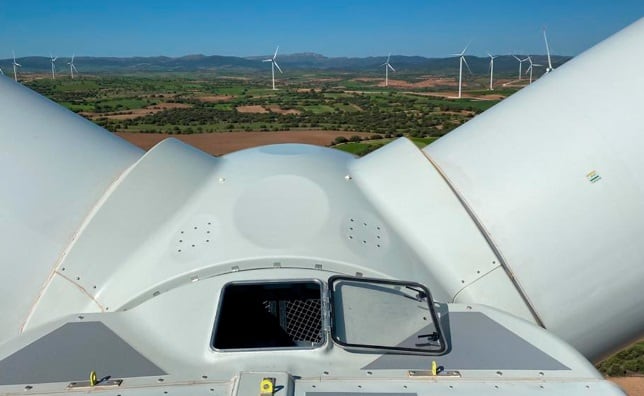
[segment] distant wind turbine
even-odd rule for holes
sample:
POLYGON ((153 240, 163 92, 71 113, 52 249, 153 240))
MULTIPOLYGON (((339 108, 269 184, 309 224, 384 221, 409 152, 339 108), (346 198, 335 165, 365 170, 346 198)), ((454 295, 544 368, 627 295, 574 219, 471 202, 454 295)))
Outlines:
POLYGON ((494 59, 498 56, 495 56, 491 55, 489 52, 487 53, 490 58, 490 80, 489 89, 490 91, 494 90, 493 87, 493 79, 494 63, 494 59))
POLYGON ((13 57, 13 67, 14 79, 17 83, 17 67, 21 67, 21 64, 20 64, 16 62, 15 53, 16 52, 12 51, 13 57))
POLYGON ((390 68, 394 73, 395 71, 395 69, 391 66, 390 61, 390 59, 391 53, 390 53, 387 58, 386 62, 381 65, 382 66, 380 67, 385 66, 385 86, 388 86, 388 72, 390 68))
POLYGON ((554 69, 551 62, 551 57, 550 52, 549 45, 546 33, 546 29, 544 27, 543 32, 543 34, 547 52, 548 67, 547 65, 546 69, 546 73, 548 73, 552 71, 554 69))
POLYGON ((533 71, 534 67, 541 67, 542 65, 531 62, 533 61, 529 55, 527 58, 529 62, 529 67, 526 71, 526 75, 529 71, 530 79, 530 84, 532 83, 533 79, 533 71))
POLYGON ((70 73, 71 79, 74 79, 74 72, 75 70, 78 75, 78 71, 75 66, 74 63, 75 54, 73 54, 71 58, 70 62, 66 63, 70 66, 70 73))
POLYGON ((512 56, 519 62, 519 69, 518 80, 521 80, 522 78, 522 63, 528 60, 528 58, 521 59, 515 55, 512 56))
POLYGON ((0 75, 4 75, 4 73, 0 67, 0 75))
POLYGON ((52 53, 51 55, 50 53, 51 67, 52 75, 52 79, 55 79, 55 62, 57 59, 57 57, 53 57, 52 53))
POLYGON ((462 88, 462 74, 463 64, 464 62, 466 66, 471 74, 472 74, 471 70, 465 58, 465 53, 470 44, 468 42, 468 45, 464 48, 462 52, 457 54, 450 54, 453 56, 459 56, 459 81, 458 98, 461 98, 462 88))
POLYGON ((275 84, 275 68, 276 66, 280 73, 283 73, 276 61, 277 54, 278 52, 279 46, 277 46, 273 57, 268 59, 263 60, 263 62, 271 62, 272 76, 272 89, 276 91, 275 84))

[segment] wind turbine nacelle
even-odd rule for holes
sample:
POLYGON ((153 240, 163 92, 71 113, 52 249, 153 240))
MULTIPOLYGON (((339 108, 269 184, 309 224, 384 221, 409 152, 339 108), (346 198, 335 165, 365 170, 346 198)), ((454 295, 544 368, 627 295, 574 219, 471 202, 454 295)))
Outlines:
POLYGON ((428 285, 435 300, 489 305, 545 327, 593 360, 642 335, 644 320, 642 285, 644 281, 644 182, 639 178, 644 162, 641 156, 644 92, 644 77, 627 74, 627 66, 642 45, 644 22, 640 21, 422 150, 402 138, 360 159, 333 149, 302 145, 275 145, 246 150, 216 158, 170 138, 145 153, 95 125, 7 79, 0 79, 0 145, 1 213, 0 232, 6 237, 1 261, 0 344, 26 329, 33 329, 69 315, 84 312, 131 311, 159 294, 190 283, 196 273, 211 277, 243 271, 292 269, 416 281, 428 285))

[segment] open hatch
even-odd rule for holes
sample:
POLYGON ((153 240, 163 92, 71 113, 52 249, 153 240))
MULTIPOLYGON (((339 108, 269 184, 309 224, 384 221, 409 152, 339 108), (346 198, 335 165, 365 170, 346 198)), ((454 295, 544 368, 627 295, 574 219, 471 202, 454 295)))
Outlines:
POLYGON ((334 342, 349 350, 423 354, 440 354, 447 349, 442 335, 429 290, 421 284, 410 282, 336 276, 329 279, 329 290, 331 313, 331 334, 334 342))
POLYGON ((335 276, 328 279, 328 288, 323 282, 316 280, 230 282, 222 290, 212 343, 213 348, 220 351, 269 349, 314 348, 322 346, 327 340, 329 333, 333 342, 350 351, 412 354, 440 354, 446 349, 429 290, 420 283, 341 276, 335 276))

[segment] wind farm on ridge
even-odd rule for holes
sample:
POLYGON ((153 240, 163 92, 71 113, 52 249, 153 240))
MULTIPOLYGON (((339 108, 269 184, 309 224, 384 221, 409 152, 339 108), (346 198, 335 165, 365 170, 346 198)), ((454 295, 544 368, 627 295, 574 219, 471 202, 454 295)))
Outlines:
MULTIPOLYGON (((78 57, 61 58, 50 53, 49 58, 12 56, 13 77, 72 110, 145 148, 170 135, 186 140, 216 155, 254 145, 288 141, 330 145, 361 155, 381 146, 397 136, 407 136, 424 145, 441 136, 521 88, 533 82, 539 64, 532 60, 535 56, 552 66, 549 45, 544 29, 546 55, 494 55, 487 50, 484 58, 468 55, 471 43, 449 57, 436 59, 396 56, 338 59, 312 54, 280 54, 279 44, 270 56, 232 59, 219 57, 192 56, 183 58, 157 60, 150 58, 122 59, 78 57), (67 70, 58 66, 57 61, 65 63, 67 70), (529 68, 523 68, 523 62, 529 62, 529 68), (518 62, 519 75, 514 74, 518 62)), ((555 57, 558 66, 570 58, 555 57)))

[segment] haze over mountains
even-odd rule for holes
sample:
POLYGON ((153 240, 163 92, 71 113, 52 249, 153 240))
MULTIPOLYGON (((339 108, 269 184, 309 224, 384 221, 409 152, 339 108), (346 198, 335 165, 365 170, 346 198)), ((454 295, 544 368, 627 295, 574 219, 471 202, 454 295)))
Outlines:
MULTIPOLYGON (((150 57, 92 57, 76 56, 74 63, 81 73, 122 73, 145 72, 175 72, 220 71, 235 73, 264 72, 270 70, 270 66, 261 61, 272 56, 240 57, 214 55, 208 56, 199 54, 173 58, 164 56, 150 57)), ((358 58, 342 57, 328 57, 315 53, 279 54, 277 60, 286 74, 290 71, 349 72, 379 72, 387 56, 358 58)), ((458 57, 438 58, 430 58, 415 56, 392 55, 390 62, 400 74, 406 72, 444 74, 458 72, 458 57)), ((19 72, 49 72, 51 68, 50 58, 41 56, 17 57, 16 61, 22 65, 19 72)), ((501 55, 494 60, 495 73, 518 73, 518 61, 511 55, 501 55)), ((489 57, 466 56, 467 60, 473 73, 478 74, 489 73, 489 57)), ((60 56, 56 62, 56 68, 60 73, 69 69, 68 63, 71 58, 60 56)), ((1 59, 0 66, 7 74, 11 74, 13 59, 1 59)), ((552 62, 555 67, 564 63, 572 57, 552 55, 552 62)), ((543 65, 547 64, 546 55, 532 55, 533 62, 543 65)), ((527 69, 527 62, 524 62, 523 71, 527 69)), ((519 58, 525 58, 527 54, 520 54, 519 58)))

